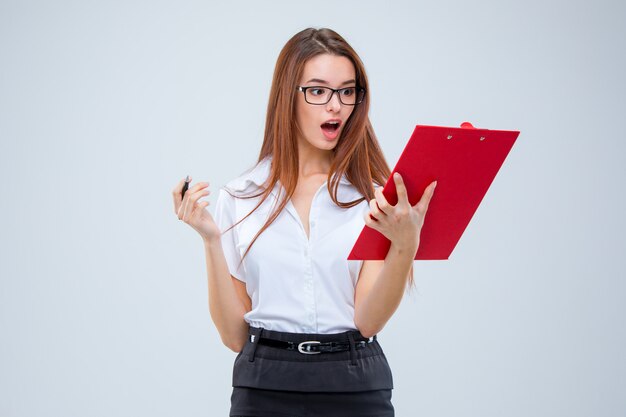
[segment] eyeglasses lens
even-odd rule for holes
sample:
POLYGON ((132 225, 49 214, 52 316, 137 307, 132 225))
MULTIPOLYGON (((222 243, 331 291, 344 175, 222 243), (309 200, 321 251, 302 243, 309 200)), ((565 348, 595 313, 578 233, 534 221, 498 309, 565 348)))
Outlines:
MULTIPOLYGON (((334 91, 328 88, 321 87, 317 88, 311 88, 307 89, 305 95, 306 101, 312 104, 325 104, 329 102, 334 91)), ((365 93, 362 89, 358 89, 354 87, 348 87, 336 91, 341 102, 346 105, 354 105, 361 102, 365 93)))

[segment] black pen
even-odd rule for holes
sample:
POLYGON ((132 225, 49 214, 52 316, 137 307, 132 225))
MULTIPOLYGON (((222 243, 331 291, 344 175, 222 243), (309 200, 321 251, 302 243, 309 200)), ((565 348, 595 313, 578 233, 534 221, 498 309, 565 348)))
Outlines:
POLYGON ((183 199, 185 194, 188 189, 190 181, 189 175, 187 175, 185 181, 182 191, 182 195, 181 200, 183 199))

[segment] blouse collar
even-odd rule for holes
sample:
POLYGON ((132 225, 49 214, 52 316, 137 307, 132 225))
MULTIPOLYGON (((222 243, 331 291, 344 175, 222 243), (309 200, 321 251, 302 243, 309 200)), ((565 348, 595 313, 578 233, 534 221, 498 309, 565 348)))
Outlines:
MULTIPOLYGON (((263 187, 270 173, 271 163, 271 157, 266 157, 239 177, 232 181, 227 186, 228 189, 236 192, 247 192, 263 187)), ((345 173, 340 180, 340 184, 351 186, 353 185, 348 180, 345 173)))

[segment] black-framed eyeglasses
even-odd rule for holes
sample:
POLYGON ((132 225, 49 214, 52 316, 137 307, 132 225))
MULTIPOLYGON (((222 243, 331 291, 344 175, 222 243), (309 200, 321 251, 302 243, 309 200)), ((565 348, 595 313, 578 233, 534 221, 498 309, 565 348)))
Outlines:
POLYGON ((297 90, 304 93, 305 101, 310 104, 315 105, 326 105, 331 99, 333 94, 337 93, 338 96, 341 103, 345 105, 349 105, 353 106, 362 102, 365 97, 365 92, 366 90, 360 87, 349 87, 337 89, 321 86, 297 86, 297 90))

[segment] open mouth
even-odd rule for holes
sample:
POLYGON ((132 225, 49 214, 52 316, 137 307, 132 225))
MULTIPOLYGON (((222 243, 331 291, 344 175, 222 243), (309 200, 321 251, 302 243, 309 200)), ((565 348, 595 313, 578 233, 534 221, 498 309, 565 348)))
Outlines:
POLYGON ((324 135, 329 139, 335 139, 339 130, 339 125, 340 127, 341 123, 337 121, 333 121, 331 122, 327 122, 322 124, 322 132, 324 132, 324 135))

